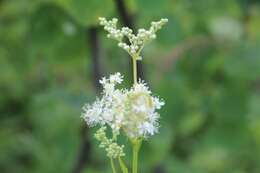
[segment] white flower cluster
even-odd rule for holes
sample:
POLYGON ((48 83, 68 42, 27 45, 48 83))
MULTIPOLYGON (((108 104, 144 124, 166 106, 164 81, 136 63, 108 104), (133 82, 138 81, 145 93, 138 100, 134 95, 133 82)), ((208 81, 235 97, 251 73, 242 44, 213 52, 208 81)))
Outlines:
POLYGON ((108 31, 109 34, 108 35, 107 34, 108 38, 112 38, 116 40, 121 41, 123 37, 123 35, 121 31, 122 30, 117 29, 117 25, 118 19, 116 18, 111 19, 113 20, 107 21, 105 18, 101 17, 99 18, 100 22, 100 25, 103 25, 105 30, 108 31))
POLYGON ((136 35, 134 34, 133 33, 132 29, 128 28, 129 27, 124 27, 120 29, 117 29, 117 21, 118 21, 115 17, 111 20, 106 20, 106 19, 102 17, 103 18, 99 18, 100 22, 100 24, 104 26, 104 28, 108 33, 108 37, 116 40, 120 43, 117 45, 127 51, 130 55, 131 57, 135 57, 138 61, 139 60, 143 59, 139 56, 141 51, 144 46, 144 44, 156 38, 156 33, 162 26, 168 22, 168 19, 162 19, 159 21, 155 22, 151 22, 151 27, 147 30, 143 29, 139 29, 136 35), (124 36, 128 39, 129 43, 127 42, 128 43, 123 42, 123 41, 124 36))
POLYGON ((113 131, 113 134, 119 134, 120 130, 124 132, 130 139, 146 138, 158 132, 158 125, 159 114, 155 111, 161 108, 165 104, 160 99, 151 95, 151 92, 144 82, 139 82, 129 89, 117 89, 115 86, 123 81, 123 77, 118 72, 108 78, 103 78, 100 82, 103 87, 103 94, 101 99, 97 99, 92 105, 88 105, 88 104, 83 107, 83 117, 89 126, 93 126, 97 125, 106 126, 106 125, 110 126, 113 131))

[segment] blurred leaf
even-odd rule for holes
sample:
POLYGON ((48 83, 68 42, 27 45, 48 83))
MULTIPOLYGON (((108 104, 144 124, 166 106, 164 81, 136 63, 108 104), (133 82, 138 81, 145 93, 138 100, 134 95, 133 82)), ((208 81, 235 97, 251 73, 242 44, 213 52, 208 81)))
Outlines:
POLYGON ((189 116, 184 116, 184 118, 182 118, 182 120, 179 125, 179 129, 178 127, 179 133, 183 136, 189 136, 187 135, 191 134, 198 129, 199 129, 204 122, 206 118, 202 113, 198 112, 193 112, 192 114, 192 112, 187 115, 189 116))
POLYGON ((50 2, 53 2, 61 7, 69 13, 75 20, 76 21, 83 26, 88 26, 97 25, 98 23, 98 17, 106 17, 110 16, 111 12, 113 12, 113 1, 111 0, 62 0, 50 0, 50 2))

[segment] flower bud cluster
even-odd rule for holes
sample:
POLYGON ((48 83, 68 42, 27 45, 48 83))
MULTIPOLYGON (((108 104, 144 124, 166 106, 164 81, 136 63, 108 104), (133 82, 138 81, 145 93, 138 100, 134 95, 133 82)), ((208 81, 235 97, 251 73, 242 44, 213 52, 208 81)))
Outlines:
POLYGON ((121 29, 117 29, 117 22, 118 20, 114 18, 111 20, 107 20, 104 18, 99 18, 100 22, 100 25, 104 26, 104 28, 108 33, 108 37, 114 39, 118 41, 118 46, 122 48, 130 54, 130 56, 136 58, 137 60, 141 60, 142 59, 139 55, 145 44, 146 43, 156 38, 156 33, 160 28, 161 30, 162 26, 168 22, 168 19, 162 19, 158 21, 154 22, 151 22, 151 27, 147 30, 143 29, 139 29, 137 33, 138 34, 133 34, 133 30, 127 27, 122 27, 121 29), (126 42, 124 42, 123 39, 125 37, 129 40, 126 42))
MULTIPOLYGON (((91 105, 86 104, 83 108, 84 111, 82 115, 88 125, 93 126, 98 125, 111 127, 114 134, 119 133, 121 129, 128 137, 132 139, 141 138, 146 138, 153 135, 158 132, 159 123, 158 125, 159 113, 156 111, 161 108, 165 103, 158 98, 152 95, 151 92, 145 83, 141 81, 136 84, 130 89, 117 89, 116 85, 122 82, 123 78, 120 73, 116 73, 108 78, 103 78, 100 82, 103 87, 103 94, 101 98, 96 101, 91 105)), ((104 138, 102 138, 103 144, 107 146, 108 141, 104 138)), ((117 148, 112 146, 109 148, 117 148)))
POLYGON ((110 139, 108 139, 105 132, 107 128, 104 126, 103 126, 95 133, 95 137, 99 142, 100 140, 100 146, 101 148, 105 148, 106 152, 107 152, 107 156, 110 158, 116 158, 120 157, 125 156, 125 154, 123 150, 124 146, 125 145, 118 145, 115 141, 116 138, 110 139))
POLYGON ((104 26, 104 30, 106 30, 109 34, 107 36, 108 38, 112 38, 116 40, 121 41, 123 37, 123 35, 121 31, 122 30, 117 29, 117 25, 116 27, 118 21, 119 20, 115 18, 111 19, 113 20, 107 21, 105 18, 101 17, 98 19, 100 20, 100 24, 104 26))

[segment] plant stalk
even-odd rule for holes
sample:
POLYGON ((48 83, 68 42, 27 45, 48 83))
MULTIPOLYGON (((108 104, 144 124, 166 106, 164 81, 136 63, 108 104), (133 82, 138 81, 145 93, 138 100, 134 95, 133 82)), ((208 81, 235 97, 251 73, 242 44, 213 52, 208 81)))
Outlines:
POLYGON ((115 167, 114 162, 112 158, 110 158, 111 166, 113 173, 117 173, 115 167))
POLYGON ((133 149, 133 153, 132 168, 132 173, 138 173, 138 156, 141 145, 141 141, 142 142, 140 139, 136 139, 132 141, 133 149))
POLYGON ((123 173, 128 173, 128 170, 124 162, 121 157, 118 158, 119 160, 120 167, 123 173))
POLYGON ((134 85, 137 84, 137 61, 135 57, 132 57, 133 63, 133 75, 134 85))

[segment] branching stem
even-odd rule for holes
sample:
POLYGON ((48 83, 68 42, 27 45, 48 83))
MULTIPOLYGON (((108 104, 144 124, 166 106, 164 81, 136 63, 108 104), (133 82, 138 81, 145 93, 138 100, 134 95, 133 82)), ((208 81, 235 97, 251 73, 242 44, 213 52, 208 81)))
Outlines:
POLYGON ((110 158, 111 166, 113 173, 117 173, 115 167, 114 163, 113 158, 110 158))

